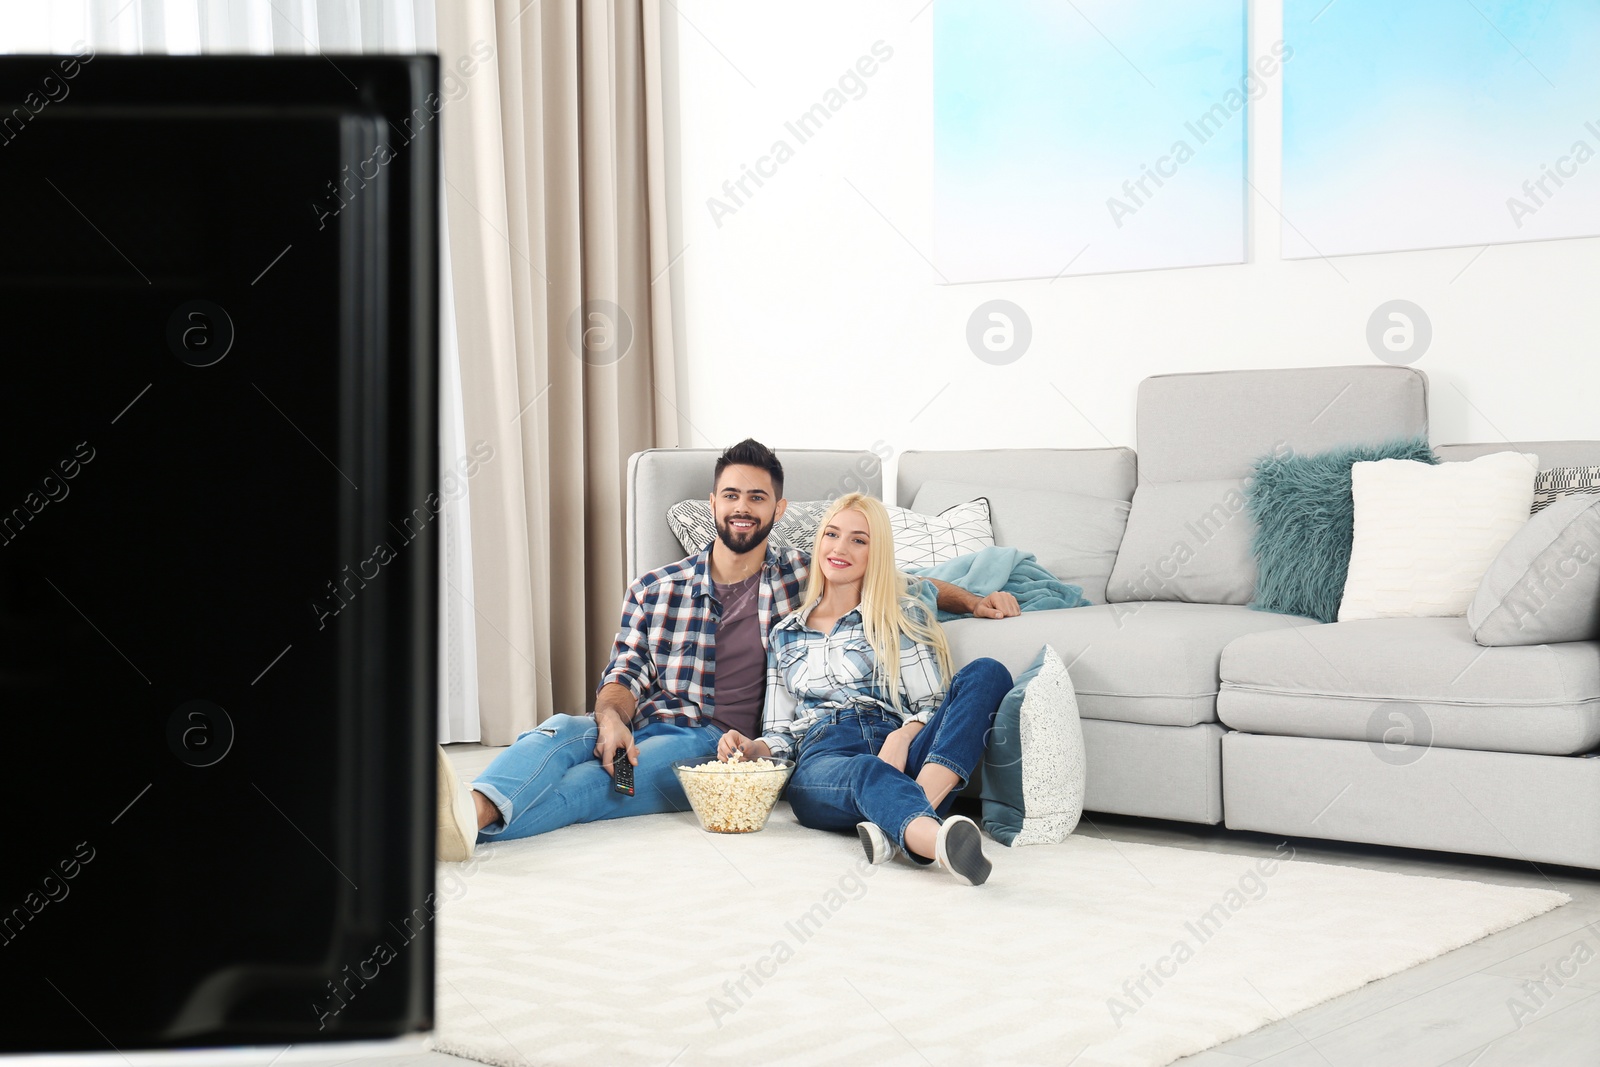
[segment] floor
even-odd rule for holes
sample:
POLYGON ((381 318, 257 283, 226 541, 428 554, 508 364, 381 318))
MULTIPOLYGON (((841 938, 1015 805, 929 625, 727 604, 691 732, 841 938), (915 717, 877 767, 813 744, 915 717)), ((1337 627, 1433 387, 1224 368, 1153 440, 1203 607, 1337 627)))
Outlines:
MULTIPOLYGON (((1595 1067, 1600 1064, 1600 872, 1515 861, 1296 838, 1296 859, 1435 877, 1460 878, 1507 885, 1555 888, 1573 897, 1570 904, 1179 1062, 1184 1067, 1547 1067, 1595 1067), (1568 975, 1549 1001, 1525 982, 1558 967, 1568 975)), ((1252 832, 1090 813, 1076 831, 1116 841, 1139 842, 1251 856, 1268 856, 1280 839, 1252 832)), ((463 1067, 467 1061, 420 1050, 413 1041, 406 1046, 368 1047, 359 1056, 319 1054, 315 1049, 291 1049, 276 1062, 321 1067, 350 1063, 370 1067, 463 1067)), ((487 765, 497 750, 473 744, 449 745, 450 758, 466 781, 487 765)))

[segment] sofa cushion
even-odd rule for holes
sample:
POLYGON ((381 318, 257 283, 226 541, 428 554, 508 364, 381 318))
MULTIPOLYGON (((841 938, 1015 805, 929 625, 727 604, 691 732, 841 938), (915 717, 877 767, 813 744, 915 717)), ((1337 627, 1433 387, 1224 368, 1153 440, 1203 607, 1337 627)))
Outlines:
POLYGON ((1371 444, 1426 433, 1426 377, 1412 367, 1352 366, 1167 375, 1147 378, 1139 385, 1137 418, 1139 478, 1124 539, 1107 590, 1107 601, 1158 600, 1243 604, 1252 599, 1257 571, 1248 547, 1256 524, 1244 507, 1243 484, 1259 457, 1293 451, 1306 454, 1341 446, 1371 444))
POLYGON ((1219 657, 1224 646, 1241 635, 1282 628, 1316 625, 1311 620, 1233 606, 1150 602, 1031 612, 1001 620, 967 618, 944 624, 957 664, 988 655, 1000 661, 1015 675, 1025 672, 1042 644, 1052 645, 1069 669, 1082 717, 1161 725, 1187 726, 1215 720, 1219 657))
POLYGON ((1524 645, 1600 639, 1600 496, 1588 493, 1561 498, 1534 515, 1503 547, 1486 573, 1468 609, 1466 618, 1475 640, 1483 646, 1524 645))
POLYGON ((922 482, 911 508, 918 512, 935 515, 958 503, 982 496, 987 499, 995 544, 1022 549, 1033 554, 1040 565, 1066 583, 1079 586, 1087 599, 1098 604, 1105 601, 1105 588, 1123 536, 1129 508, 1128 501, 1041 488, 985 487, 982 483, 934 479, 922 482))
POLYGON ((1170 601, 1210 604, 1247 604, 1255 597, 1256 565, 1250 547, 1256 525, 1246 510, 1244 479, 1167 483, 1143 483, 1136 489, 1125 532, 1106 589, 1107 602, 1170 601))
POLYGON ((1585 751, 1600 744, 1600 642, 1574 642, 1527 647, 1485 648, 1474 641, 1462 616, 1360 620, 1245 635, 1228 644, 1221 655, 1220 720, 1232 729, 1254 733, 1369 741, 1380 746, 1387 741, 1455 748, 1562 755, 1585 751))

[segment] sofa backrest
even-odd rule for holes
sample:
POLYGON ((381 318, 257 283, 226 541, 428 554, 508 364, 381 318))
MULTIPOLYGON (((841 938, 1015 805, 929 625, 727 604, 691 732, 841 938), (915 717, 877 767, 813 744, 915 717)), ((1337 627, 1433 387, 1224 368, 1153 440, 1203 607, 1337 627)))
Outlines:
POLYGON ((1116 447, 1093 449, 1013 449, 957 451, 909 451, 900 455, 896 480, 896 504, 932 515, 979 496, 988 498, 995 543, 1033 553, 1040 564, 1063 580, 1081 587, 1087 600, 1103 603, 1105 588, 1123 533, 1136 479, 1136 459, 1131 448, 1116 447))
POLYGON ((1381 365, 1348 366, 1178 374, 1150 377, 1139 385, 1137 407, 1138 480, 1127 528, 1106 593, 1110 601, 1170 600, 1241 605, 1253 599, 1257 571, 1249 546, 1256 526, 1245 508, 1244 483, 1257 457, 1292 450, 1303 455, 1352 444, 1373 444, 1427 433, 1427 378, 1415 368, 1381 365))
POLYGON ((1435 446, 1435 452, 1443 462, 1466 461, 1485 455, 1503 451, 1513 451, 1536 454, 1539 458, 1538 468, 1542 470, 1558 467, 1600 466, 1600 441, 1539 441, 1507 442, 1492 442, 1450 444, 1435 446))
MULTIPOLYGON (((682 499, 708 500, 719 449, 651 449, 631 455, 627 472, 627 577, 630 582, 641 574, 684 558, 685 551, 667 524, 667 510, 682 499)), ((869 451, 774 449, 784 468, 784 497, 790 501, 830 499, 855 490, 882 497, 882 470, 880 457, 869 451)))
POLYGON ((1131 500, 1137 476, 1135 450, 1125 447, 1083 449, 997 449, 902 452, 896 474, 896 505, 910 509, 923 483, 934 480, 982 483, 998 487, 1052 489, 1097 497, 1131 500))

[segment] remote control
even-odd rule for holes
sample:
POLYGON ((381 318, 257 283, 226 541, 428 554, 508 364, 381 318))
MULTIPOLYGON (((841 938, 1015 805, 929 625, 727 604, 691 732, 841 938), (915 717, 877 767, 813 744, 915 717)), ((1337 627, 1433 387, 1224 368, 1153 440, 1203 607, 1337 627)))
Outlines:
POLYGON ((613 767, 614 791, 629 796, 635 796, 633 767, 627 757, 627 749, 619 746, 613 756, 613 767))

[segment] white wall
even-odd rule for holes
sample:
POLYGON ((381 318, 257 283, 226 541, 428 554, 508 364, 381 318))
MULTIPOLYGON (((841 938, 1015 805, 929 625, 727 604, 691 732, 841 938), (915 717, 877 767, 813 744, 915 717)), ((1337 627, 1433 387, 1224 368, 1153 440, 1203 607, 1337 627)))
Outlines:
MULTIPOLYGON (((1600 238, 1296 261, 1278 259, 1281 74, 1249 112, 1249 262, 1243 265, 950 286, 940 282, 932 235, 932 9, 915 0, 767 4, 736 0, 679 0, 668 6, 676 110, 674 235, 684 444, 719 447, 751 433, 775 447, 867 447, 880 438, 895 449, 1134 444, 1134 387, 1146 375, 1179 371, 1378 362, 1365 343, 1367 317, 1383 302, 1400 297, 1420 304, 1433 322, 1433 342, 1415 365, 1430 375, 1433 441, 1600 438, 1600 238), (997 367, 978 360, 965 343, 966 320, 978 304, 999 297, 1020 304, 1032 321, 1032 346, 1016 363, 997 367), (785 129, 880 39, 894 51, 866 87, 804 145, 785 129), (734 213, 715 220, 706 202, 782 138, 796 150, 734 213)), ((1252 3, 1249 56, 1265 55, 1281 36, 1281 4, 1260 0, 1252 3)), ((1600 196, 1600 170, 1587 169, 1570 182, 1565 195, 1600 196)))

